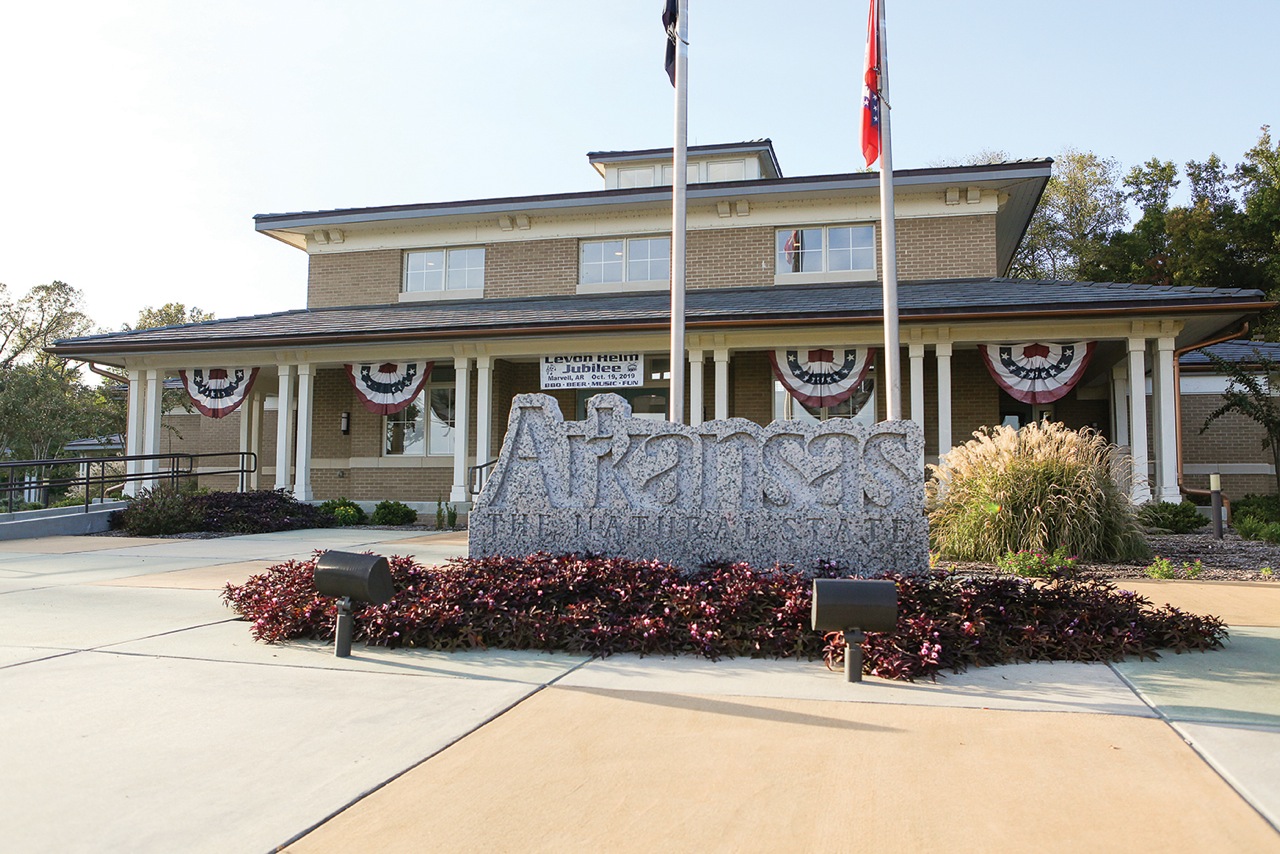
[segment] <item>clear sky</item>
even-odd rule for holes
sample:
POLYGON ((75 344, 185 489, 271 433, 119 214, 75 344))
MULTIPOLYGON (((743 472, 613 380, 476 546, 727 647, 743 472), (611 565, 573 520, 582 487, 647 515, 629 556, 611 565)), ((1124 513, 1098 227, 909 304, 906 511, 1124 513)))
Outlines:
MULTIPOLYGON (((227 317, 303 307, 305 300, 305 254, 253 231, 253 214, 598 189, 602 184, 583 156, 590 150, 670 146, 673 94, 662 67, 661 0, 311 0, 71 1, 9 4, 0 33, 0 278, 16 293, 57 278, 79 287, 99 327, 116 330, 145 307, 176 300, 227 317)), ((1260 126, 1280 120, 1277 60, 1280 2, 1267 0, 887 0, 894 159, 897 168, 923 167, 994 148, 1017 158, 1054 156, 1069 146, 1117 158, 1125 169, 1155 156, 1180 163, 1216 152, 1231 166, 1258 138, 1260 126)), ((857 121, 868 0, 691 0, 689 134, 690 144, 772 137, 785 176, 859 171, 857 121)))

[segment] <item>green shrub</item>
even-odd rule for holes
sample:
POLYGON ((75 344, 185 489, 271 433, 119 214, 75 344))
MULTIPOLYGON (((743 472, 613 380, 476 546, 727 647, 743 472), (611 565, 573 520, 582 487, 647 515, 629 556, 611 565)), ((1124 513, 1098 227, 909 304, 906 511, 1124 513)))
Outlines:
POLYGON ((1060 548, 1082 559, 1118 562, 1145 559, 1151 554, 1129 499, 1110 476, 1118 462, 1116 449, 1094 430, 1072 431, 1059 423, 1037 422, 1018 430, 1005 426, 976 431, 974 439, 947 454, 941 466, 930 467, 937 477, 927 484, 931 546, 947 559, 994 562, 1011 551, 1050 552, 1060 548))
POLYGON ((147 536, 168 535, 203 530, 203 511, 197 500, 197 493, 189 487, 176 488, 165 483, 152 489, 143 488, 130 502, 128 506, 112 518, 132 536, 147 536))
POLYGON ((1176 577, 1176 572, 1171 561, 1160 556, 1156 556, 1151 564, 1146 568, 1145 573, 1148 577, 1155 579, 1171 579, 1176 577))
POLYGON ((1243 516, 1235 515, 1232 526, 1243 539, 1256 540, 1261 539, 1261 535, 1262 529, 1268 524, 1253 516, 1243 516))
POLYGON ((401 526, 413 524, 417 518, 417 512, 401 502, 387 500, 379 503, 375 508, 371 518, 372 523, 376 525, 401 526))
POLYGON ((996 560, 997 567, 1002 571, 1029 578, 1047 578, 1071 573, 1077 566, 1078 558, 1068 555, 1065 549, 1061 547, 1050 554, 1031 551, 1008 552, 996 560))
POLYGON ((1231 503, 1232 525, 1238 524, 1238 520, 1244 517, 1252 517, 1265 523, 1274 522, 1280 522, 1280 496, 1274 495, 1265 495, 1249 494, 1231 503))
POLYGON ((1210 521, 1198 512, 1195 505, 1187 500, 1180 503, 1166 502, 1156 502, 1145 505, 1139 509, 1139 518, 1144 527, 1164 530, 1176 534, 1184 534, 1200 529, 1210 521))
POLYGON ((346 526, 362 524, 368 521, 368 515, 359 505, 344 497, 328 500, 319 505, 320 511, 332 517, 338 526, 346 526))

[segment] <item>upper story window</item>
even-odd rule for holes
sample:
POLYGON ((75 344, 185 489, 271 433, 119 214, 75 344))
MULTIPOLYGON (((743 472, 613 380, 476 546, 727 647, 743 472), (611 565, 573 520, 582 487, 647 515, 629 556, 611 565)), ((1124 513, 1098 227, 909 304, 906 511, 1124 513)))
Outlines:
POLYGON ((793 229, 781 229, 776 232, 776 275, 780 278, 803 274, 830 274, 828 278, 851 278, 843 274, 853 273, 852 278, 869 278, 874 275, 875 267, 874 226, 847 226, 809 227, 793 229))
POLYGON ((643 187, 653 186, 655 182, 655 174, 652 165, 642 167, 627 167, 618 169, 618 184, 620 188, 643 187))
POLYGON ((451 291, 479 291, 483 290, 485 253, 484 247, 466 247, 462 248, 423 250, 405 252, 403 293, 420 294, 445 294, 451 291))
POLYGON ((579 290, 585 292, 652 288, 670 281, 670 237, 654 237, 650 238, 625 238, 597 241, 583 241, 580 245, 579 290))

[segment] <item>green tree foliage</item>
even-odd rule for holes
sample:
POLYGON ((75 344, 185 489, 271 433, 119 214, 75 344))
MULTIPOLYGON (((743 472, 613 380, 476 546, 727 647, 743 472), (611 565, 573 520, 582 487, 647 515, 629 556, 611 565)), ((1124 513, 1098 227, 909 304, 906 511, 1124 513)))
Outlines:
POLYGON ((64 282, 57 281, 32 288, 28 293, 14 300, 4 285, 0 285, 0 455, 14 460, 61 457, 64 444, 75 439, 90 437, 103 438, 121 430, 125 419, 121 401, 112 400, 105 387, 83 383, 77 368, 47 354, 43 348, 58 339, 88 333, 92 325, 82 309, 82 294, 64 282))
POLYGON ((215 319, 215 315, 193 306, 189 308, 180 302, 169 302, 157 308, 146 306, 140 311, 137 322, 133 325, 125 324, 122 331, 138 330, 203 322, 215 319))
POLYGON ((1102 158, 1091 152, 1068 150, 1055 162, 1052 175, 1013 264, 1014 275, 1031 278, 1082 279, 1082 272, 1097 265, 1099 250, 1127 223, 1126 198, 1120 186, 1118 162, 1112 158, 1102 158))
POLYGON ((1280 392, 1280 364, 1256 349, 1251 360, 1252 365, 1228 361, 1207 350, 1200 350, 1228 379, 1228 386, 1223 395, 1223 403, 1207 416, 1200 432, 1204 433, 1218 419, 1230 413, 1239 414, 1259 424, 1265 432, 1261 447, 1271 450, 1277 478, 1277 494, 1280 494, 1280 403, 1275 395, 1280 392))

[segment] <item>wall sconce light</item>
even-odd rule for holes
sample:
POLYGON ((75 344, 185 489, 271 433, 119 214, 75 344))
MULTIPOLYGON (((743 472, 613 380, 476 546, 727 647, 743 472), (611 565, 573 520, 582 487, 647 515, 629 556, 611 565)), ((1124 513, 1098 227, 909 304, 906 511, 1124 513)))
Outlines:
POLYGON ((341 413, 340 421, 341 433, 344 435, 348 435, 350 430, 350 413, 345 411, 341 413))

